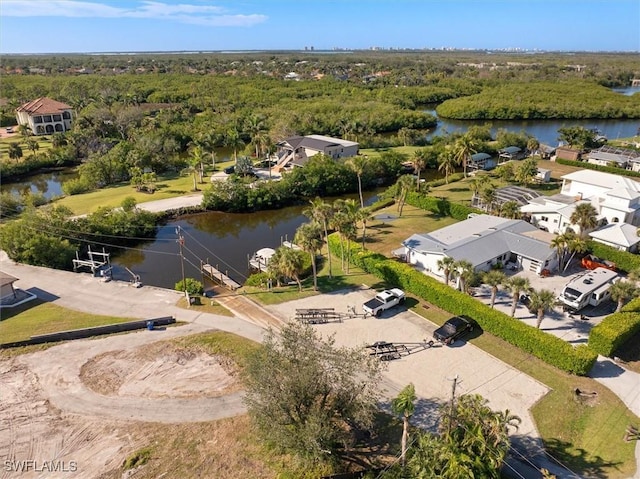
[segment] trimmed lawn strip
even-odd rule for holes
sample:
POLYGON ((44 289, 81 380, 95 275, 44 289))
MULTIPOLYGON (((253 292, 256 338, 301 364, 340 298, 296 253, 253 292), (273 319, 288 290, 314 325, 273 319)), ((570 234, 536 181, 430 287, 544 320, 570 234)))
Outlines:
POLYGON ((200 304, 188 305, 185 297, 181 297, 176 304, 178 307, 203 313, 207 313, 231 317, 234 314, 213 299, 202 296, 190 296, 199 298, 200 304))
POLYGON ((0 342, 5 343, 29 339, 31 336, 77 329, 134 321, 136 319, 91 314, 68 309, 49 303, 38 300, 34 300, 18 307, 16 311, 7 311, 3 309, 0 324, 0 342))

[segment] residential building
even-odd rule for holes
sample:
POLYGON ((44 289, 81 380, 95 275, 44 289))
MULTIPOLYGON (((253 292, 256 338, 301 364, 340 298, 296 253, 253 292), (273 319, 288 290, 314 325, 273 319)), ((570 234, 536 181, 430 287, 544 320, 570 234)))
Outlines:
POLYGON ((581 150, 574 149, 570 147, 566 146, 558 146, 555 151, 556 159, 561 159, 565 160, 576 161, 580 160, 582 152, 581 150))
POLYGON ((521 148, 514 146, 510 146, 499 150, 498 153, 499 153, 498 164, 503 164, 509 161, 514 160, 520 160, 524 158, 524 153, 521 148))
POLYGON ((34 135, 49 135, 58 132, 70 131, 73 117, 73 111, 71 106, 46 97, 42 97, 24 104, 16 109, 16 116, 18 124, 28 126, 34 135))
POLYGON ((462 260, 470 261, 476 271, 486 271, 509 264, 513 267, 541 274, 543 270, 554 271, 558 266, 557 251, 550 246, 551 235, 544 233, 525 221, 508 219, 495 216, 481 214, 430 233, 414 234, 402 243, 402 248, 393 252, 397 256, 405 257, 406 261, 422 270, 443 277, 444 273, 437 263, 445 257, 449 257, 457 261, 462 260))
POLYGON ((309 135, 307 136, 294 136, 282 141, 277 144, 277 162, 275 169, 278 171, 290 165, 297 166, 304 166, 312 156, 321 153, 334 159, 344 158, 356 156, 359 150, 359 143, 320 135, 309 135))
POLYGON ((604 166, 613 166, 625 169, 631 169, 633 162, 640 159, 640 152, 635 150, 616 148, 608 146, 603 146, 589 152, 587 156, 588 163, 604 166))
POLYGON ((590 170, 582 170, 562 176, 563 184, 560 193, 552 196, 534 198, 529 203, 521 208, 522 215, 529 217, 532 224, 553 233, 564 233, 569 226, 574 231, 579 233, 579 227, 570 223, 570 217, 578 204, 588 202, 592 204, 598 214, 597 219, 600 224, 625 223, 635 226, 640 226, 640 182, 624 176, 590 170))
POLYGON ((627 251, 633 253, 638 253, 640 250, 640 237, 638 233, 640 228, 624 223, 613 223, 604 226, 597 230, 590 233, 589 235, 593 240, 607 245, 623 251, 627 251))

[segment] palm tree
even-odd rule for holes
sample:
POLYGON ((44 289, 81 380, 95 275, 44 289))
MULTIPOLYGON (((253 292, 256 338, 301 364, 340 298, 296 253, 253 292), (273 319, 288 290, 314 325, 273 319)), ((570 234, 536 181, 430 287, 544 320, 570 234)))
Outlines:
POLYGON ((616 312, 620 311, 624 305, 626 301, 638 295, 639 292, 637 287, 632 282, 619 280, 610 287, 610 293, 613 300, 617 302, 616 312))
POLYGON ((532 290, 530 295, 531 301, 528 308, 537 312, 536 328, 540 328, 543 318, 544 320, 545 313, 551 311, 556 300, 554 293, 549 290, 543 289, 538 291, 532 290))
POLYGON ((252 115, 246 119, 245 125, 245 129, 251 138, 251 142, 254 146, 255 150, 256 159, 260 158, 260 152, 262 145, 265 140, 266 134, 266 129, 264 119, 261 115, 252 115))
POLYGON ((56 148, 64 146, 66 146, 68 142, 64 134, 59 132, 53 134, 51 138, 52 144, 53 147, 56 148))
POLYGON ((628 277, 629 280, 634 282, 635 283, 640 282, 640 268, 637 268, 629 272, 628 277))
POLYGON ((399 216, 402 216, 402 212, 406 201, 406 198, 409 192, 413 187, 413 178, 409 175, 403 175, 397 180, 398 196, 398 207, 399 216))
POLYGON ((588 246, 587 242, 583 239, 573 236, 569 241, 567 247, 569 252, 571 252, 571 256, 567 262, 565 268, 566 270, 571 263, 576 254, 580 254, 584 253, 588 250, 588 246))
POLYGON ((496 199, 496 192, 495 188, 491 185, 483 189, 480 193, 481 198, 484 205, 484 209, 489 213, 492 211, 493 205, 496 199))
POLYGON ((514 276, 508 280, 506 284, 512 295, 511 317, 515 316, 516 307, 520 297, 521 292, 528 291, 531 287, 528 279, 523 277, 518 276, 514 276))
POLYGON ((359 208, 355 200, 351 199, 347 199, 342 202, 342 213, 344 213, 345 224, 343 224, 341 233, 347 241, 346 273, 350 273, 351 241, 356 239, 357 235, 357 231, 356 224, 358 220, 358 214, 359 208))
POLYGON ((504 284, 506 280, 506 275, 501 271, 493 270, 488 272, 483 275, 483 280, 487 285, 491 286, 491 307, 494 308, 496 297, 500 286, 504 284))
POLYGON ((469 161, 472 154, 476 153, 476 144, 473 138, 469 135, 465 134, 458 138, 454 144, 454 155, 457 163, 463 165, 464 176, 466 179, 467 175, 467 166, 469 161))
POLYGON ((511 201, 504 202, 500 208, 500 216, 512 219, 516 219, 520 218, 521 213, 520 212, 520 207, 518 202, 511 200, 511 201))
POLYGON ((18 143, 10 143, 8 147, 8 155, 10 159, 12 159, 16 160, 16 162, 23 156, 23 152, 22 149, 18 143))
POLYGON ((310 200, 311 208, 303 211, 304 215, 318 222, 322 227, 324 231, 324 240, 327 244, 328 262, 328 273, 330 278, 332 278, 332 262, 331 251, 328 242, 328 227, 334 212, 333 207, 329 204, 323 201, 320 197, 316 197, 315 200, 310 200))
POLYGON ((348 227, 349 221, 350 221, 347 215, 342 209, 342 204, 344 200, 340 199, 335 200, 333 207, 334 212, 329 221, 331 228, 338 232, 340 244, 341 258, 341 268, 344 272, 345 268, 344 239, 344 232, 348 227))
POLYGON ((556 253, 558 258, 560 272, 564 269, 564 261, 566 257, 568 249, 568 244, 573 238, 574 234, 572 232, 568 232, 563 234, 558 235, 551 240, 550 245, 556 249, 556 253))
POLYGON ((242 148, 243 148, 245 144, 240 135, 238 129, 234 127, 227 130, 224 141, 225 146, 233 149, 234 157, 234 163, 237 164, 237 151, 242 148))
POLYGON ((23 138, 27 138, 31 136, 32 135, 32 131, 28 124, 23 124, 18 126, 18 130, 20 134, 23 138))
POLYGON ((310 254, 312 267, 313 279, 313 287, 314 291, 317 291, 317 278, 316 255, 318 251, 322 248, 323 243, 321 226, 315 222, 302 224, 297 230, 294 239, 295 243, 299 245, 302 250, 310 254))
POLYGON ((302 291, 302 284, 300 280, 300 275, 303 269, 304 260, 303 257, 303 252, 286 246, 282 246, 278 248, 277 252, 279 252, 278 261, 278 269, 284 277, 293 278, 297 283, 300 291, 302 291))
POLYGON ((416 191, 419 191, 420 189, 421 172, 426 168, 428 159, 427 157, 427 153, 425 149, 419 149, 414 152, 414 155, 412 161, 417 176, 416 181, 416 191))
POLYGON ((439 159, 440 161, 438 167, 438 171, 445 174, 445 181, 448 185, 448 179, 449 175, 454 173, 457 162, 454 152, 451 148, 446 148, 442 154, 439 159))
POLYGON ((580 229, 580 237, 584 239, 587 235, 588 231, 591 230, 597 226, 597 211, 591 203, 582 203, 577 205, 573 213, 571 214, 570 219, 571 223, 577 225, 580 229))
POLYGON ((453 268, 455 264, 455 260, 448 256, 444 256, 443 258, 437 261, 437 265, 439 269, 443 270, 444 276, 444 280, 445 284, 449 285, 450 276, 453 268))
POLYGON ((530 137, 528 141, 526 146, 528 151, 529 151, 531 156, 533 156, 538 150, 540 146, 540 142, 534 137, 530 137))
POLYGON ((365 170, 368 163, 368 156, 358 155, 349 159, 346 163, 355 174, 356 174, 358 182, 358 188, 360 203, 360 207, 364 209, 364 204, 362 192, 362 186, 361 177, 365 170))
POLYGON ((403 421, 403 430, 401 442, 401 458, 402 464, 404 467, 406 460, 406 456, 408 436, 409 419, 413 414, 415 410, 415 402, 417 398, 414 385, 410 383, 399 393, 397 397, 392 400, 392 410, 397 414, 402 415, 403 421))
POLYGON ((459 278, 461 291, 467 293, 468 291, 470 280, 472 279, 475 272, 474 267, 472 263, 466 260, 459 260, 454 263, 454 270, 459 278))

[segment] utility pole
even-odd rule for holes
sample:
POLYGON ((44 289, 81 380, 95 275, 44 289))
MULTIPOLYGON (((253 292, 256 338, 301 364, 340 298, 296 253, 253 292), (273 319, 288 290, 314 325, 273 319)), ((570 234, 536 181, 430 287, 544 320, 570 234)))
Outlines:
POLYGON ((183 249, 184 243, 184 237, 182 234, 181 228, 179 225, 176 229, 176 234, 179 236, 177 241, 179 245, 180 254, 181 262, 182 284, 184 289, 185 297, 189 298, 188 297, 185 278, 184 261, 183 249))
POLYGON ((458 375, 457 375, 453 378, 452 383, 452 389, 450 405, 448 433, 450 434, 451 432, 451 425, 453 420, 454 414, 455 400, 455 396, 456 388, 458 380, 458 375))

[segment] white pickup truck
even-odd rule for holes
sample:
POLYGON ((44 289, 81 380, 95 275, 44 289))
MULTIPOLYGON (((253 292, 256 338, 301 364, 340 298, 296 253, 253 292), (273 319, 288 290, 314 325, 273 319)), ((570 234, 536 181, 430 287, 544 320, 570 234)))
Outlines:
POLYGON ((405 298, 405 294, 401 289, 393 288, 395 289, 385 290, 380 292, 372 299, 364 303, 363 308, 365 314, 369 314, 378 317, 380 316, 382 312, 404 302, 405 298))

